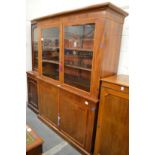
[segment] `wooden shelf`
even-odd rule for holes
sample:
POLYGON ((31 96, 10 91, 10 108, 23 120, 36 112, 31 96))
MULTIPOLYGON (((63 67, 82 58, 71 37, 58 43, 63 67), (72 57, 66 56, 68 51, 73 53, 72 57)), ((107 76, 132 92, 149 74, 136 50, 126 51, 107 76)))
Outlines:
POLYGON ((65 48, 63 49, 70 50, 75 51, 73 50, 78 51, 82 51, 85 52, 83 51, 88 52, 93 52, 93 49, 89 49, 77 48, 65 48))
MULTIPOLYGON (((65 83, 70 85, 71 86, 81 89, 88 92, 90 91, 90 82, 89 84, 88 80, 85 80, 81 78, 80 79, 78 78, 73 79, 75 80, 70 79, 69 76, 70 76, 73 77, 70 75, 69 74, 67 78, 66 76, 65 81, 65 83)), ((64 74, 66 75, 68 74, 64 74)))
POLYGON ((57 61, 51 60, 47 60, 43 59, 42 62, 51 63, 55 64, 59 64, 59 62, 57 61))
POLYGON ((91 72, 91 69, 86 68, 73 65, 71 65, 65 64, 64 66, 76 69, 79 69, 91 72))
POLYGON ((51 48, 45 48, 41 49, 44 51, 42 52, 47 51, 54 51, 60 48, 58 47, 55 47, 51 48))

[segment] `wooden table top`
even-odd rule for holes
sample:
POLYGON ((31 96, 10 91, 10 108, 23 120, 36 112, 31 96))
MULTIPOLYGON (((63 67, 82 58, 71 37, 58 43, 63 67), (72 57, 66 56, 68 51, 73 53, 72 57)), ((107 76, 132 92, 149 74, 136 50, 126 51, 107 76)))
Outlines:
POLYGON ((41 137, 38 136, 35 132, 36 131, 33 131, 27 124, 26 129, 26 152, 27 152, 36 147, 40 145, 42 145, 43 141, 41 137))

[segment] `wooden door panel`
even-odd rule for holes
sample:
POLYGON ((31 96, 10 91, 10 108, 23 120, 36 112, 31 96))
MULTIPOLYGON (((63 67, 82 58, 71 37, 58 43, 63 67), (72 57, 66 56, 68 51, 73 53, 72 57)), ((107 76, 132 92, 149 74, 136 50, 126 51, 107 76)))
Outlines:
POLYGON ((58 88, 56 88, 56 87, 43 82, 42 81, 39 85, 39 90, 40 104, 39 104, 40 106, 39 111, 40 109, 40 114, 42 115, 52 123, 55 123, 53 124, 57 125, 58 111, 58 88))
POLYGON ((83 106, 81 106, 82 100, 82 99, 77 96, 72 94, 65 91, 60 91, 60 119, 60 129, 62 130, 70 136, 80 144, 83 146, 84 146, 86 134, 87 119, 88 109, 83 106))

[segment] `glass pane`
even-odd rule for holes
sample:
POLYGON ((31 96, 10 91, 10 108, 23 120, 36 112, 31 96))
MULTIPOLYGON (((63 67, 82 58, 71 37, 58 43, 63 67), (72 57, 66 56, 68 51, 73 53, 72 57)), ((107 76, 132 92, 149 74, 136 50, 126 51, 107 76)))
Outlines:
POLYGON ((57 28, 46 28, 48 29, 43 29, 42 34, 42 64, 43 62, 42 67, 43 75, 50 77, 54 79, 59 80, 59 29, 57 28))
POLYGON ((65 66, 65 70, 64 79, 65 83, 66 83, 75 87, 82 89, 86 91, 90 91, 90 82, 91 72, 89 71, 85 71, 80 69, 68 67, 69 66, 65 66))
POLYGON ((33 57, 33 67, 36 71, 38 68, 38 33, 36 25, 33 25, 32 28, 32 43, 33 57))
POLYGON ((64 48, 65 46, 64 53, 64 66, 65 64, 64 71, 64 79, 65 83, 69 84, 78 88, 82 89, 86 91, 90 91, 91 72, 92 66, 93 51, 94 35, 95 25, 93 24, 88 24, 84 25, 72 26, 67 26, 65 27, 65 31, 64 48))
POLYGON ((59 80, 59 65, 57 64, 43 62, 43 75, 50 77, 54 79, 59 80))

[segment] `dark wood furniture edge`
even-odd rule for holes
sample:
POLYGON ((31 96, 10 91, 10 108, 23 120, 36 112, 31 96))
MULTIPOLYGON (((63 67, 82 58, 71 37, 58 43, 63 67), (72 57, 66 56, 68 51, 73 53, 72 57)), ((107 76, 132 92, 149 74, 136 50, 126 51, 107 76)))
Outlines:
POLYGON ((41 140, 35 144, 37 144, 38 145, 31 147, 31 146, 27 148, 26 147, 26 152, 32 151, 30 150, 32 149, 36 149, 34 148, 41 147, 39 146, 43 144, 43 139, 41 142, 41 140))
POLYGON ((81 147, 78 145, 80 144, 78 144, 69 137, 62 133, 64 132, 61 131, 53 125, 43 117, 39 114, 38 117, 41 121, 45 123, 46 125, 52 129, 61 136, 68 142, 84 155, 91 155, 91 154, 81 147))
POLYGON ((35 145, 33 144, 34 145, 30 145, 27 147, 26 145, 26 152, 31 151, 29 150, 34 149, 40 145, 42 145, 44 141, 43 140, 39 135, 38 137, 38 135, 33 129, 27 125, 30 129, 31 128, 31 131, 29 133, 36 136, 34 137, 37 137, 37 142, 36 140, 35 145))
POLYGON ((104 9, 108 7, 111 9, 124 16, 128 16, 128 13, 126 12, 122 9, 121 9, 113 4, 109 2, 105 2, 107 3, 103 3, 94 5, 90 5, 90 6, 77 9, 67 11, 61 12, 60 12, 46 16, 41 17, 33 19, 34 20, 31 20, 32 23, 36 23, 34 22, 37 21, 53 17, 62 16, 60 15, 65 15, 73 13, 76 13, 82 11, 88 11, 92 9, 104 9))

